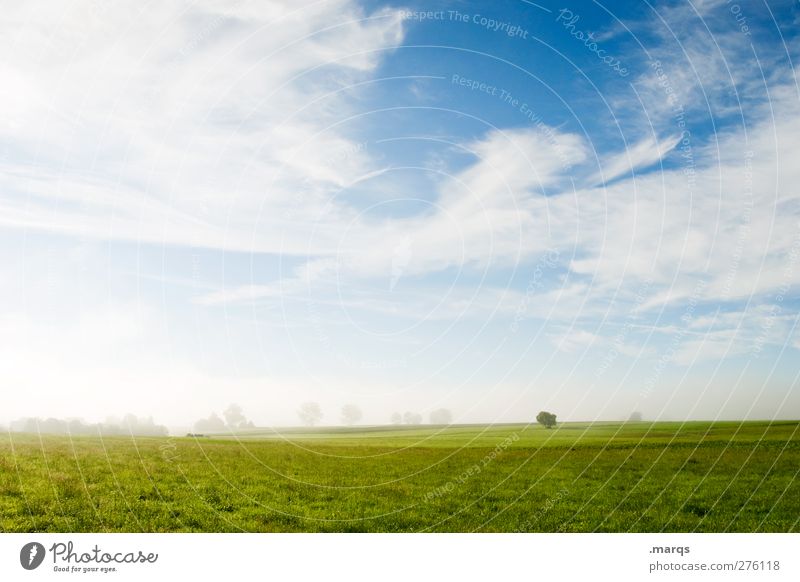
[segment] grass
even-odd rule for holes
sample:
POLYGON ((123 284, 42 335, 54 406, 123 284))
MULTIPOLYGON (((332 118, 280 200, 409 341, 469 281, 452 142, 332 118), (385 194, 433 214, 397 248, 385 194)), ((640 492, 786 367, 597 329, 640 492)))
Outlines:
POLYGON ((236 435, 202 438, 61 437, 17 434, 0 434, 0 531, 117 531, 310 532, 525 531, 565 532, 610 531, 791 532, 800 529, 800 422, 691 422, 687 423, 566 423, 552 430, 526 425, 427 427, 389 427, 275 431, 255 430, 236 435))

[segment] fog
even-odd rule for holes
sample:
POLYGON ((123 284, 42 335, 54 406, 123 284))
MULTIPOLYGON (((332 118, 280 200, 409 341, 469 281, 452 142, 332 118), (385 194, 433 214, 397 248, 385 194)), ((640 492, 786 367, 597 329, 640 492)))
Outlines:
POLYGON ((319 397, 315 401, 301 397, 269 400, 243 399, 228 403, 223 395, 207 402, 196 402, 182 409, 160 406, 146 407, 147 402, 142 400, 136 414, 130 413, 115 416, 112 411, 79 406, 55 407, 28 404, 19 406, 16 415, 6 406, 0 428, 17 431, 80 435, 85 434, 159 436, 168 430, 170 434, 236 432, 260 428, 392 425, 419 425, 514 423, 534 423, 539 410, 549 410, 557 414, 560 422, 625 421, 638 414, 645 421, 720 420, 766 420, 797 419, 798 402, 796 392, 787 387, 782 399, 763 398, 745 402, 729 398, 730 386, 725 383, 718 386, 681 385, 667 395, 652 394, 645 399, 621 395, 609 400, 601 394, 562 388, 559 393, 521 388, 515 392, 506 387, 494 391, 491 395, 475 394, 471 400, 462 396, 432 401, 421 396, 414 398, 367 398, 345 401, 319 397), (307 412, 309 406, 316 409, 316 416, 307 412))

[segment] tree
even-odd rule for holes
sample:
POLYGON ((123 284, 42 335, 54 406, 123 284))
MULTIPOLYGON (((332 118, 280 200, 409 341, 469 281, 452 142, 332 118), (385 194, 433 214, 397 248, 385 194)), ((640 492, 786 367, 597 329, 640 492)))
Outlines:
POLYGON ((165 436, 169 433, 165 426, 155 424, 152 417, 145 417, 139 418, 132 414, 126 414, 123 418, 121 425, 100 425, 100 431, 113 433, 118 432, 125 434, 139 435, 144 436, 165 436))
POLYGON ((50 417, 39 423, 38 432, 50 434, 66 434, 66 423, 58 419, 50 417))
POLYGON ((119 425, 127 432, 133 432, 139 423, 139 419, 131 413, 128 413, 123 416, 121 423, 113 423, 119 425))
POLYGON ((441 408, 431 412, 429 416, 430 424, 439 425, 448 425, 452 423, 452 414, 450 410, 445 408, 441 408))
POLYGON ((237 404, 231 403, 223 413, 226 425, 231 429, 252 428, 252 423, 249 423, 243 412, 242 408, 237 404))
POLYGON ((194 429, 196 433, 217 432, 225 431, 225 423, 216 413, 212 413, 208 418, 198 420, 194 425, 194 429))
POLYGON ((641 412, 635 411, 636 412, 632 412, 628 420, 630 422, 642 422, 643 418, 643 416, 641 412))
POLYGON ((357 423, 361 419, 363 415, 361 409, 357 406, 353 404, 347 404, 342 407, 341 414, 342 421, 345 425, 351 426, 357 423))
POLYGON ((546 411, 540 411, 537 416, 536 419, 538 423, 549 429, 556 426, 556 415, 546 411))
POLYGON ((304 402, 301 406, 297 413, 302 423, 307 426, 314 426, 322 419, 323 415, 320 405, 315 402, 304 402))
POLYGON ((396 412, 392 414, 391 419, 391 423, 394 425, 398 425, 402 424, 402 416, 400 413, 396 412))
POLYGON ((145 436, 165 436, 169 433, 165 426, 155 424, 152 417, 138 417, 129 413, 124 416, 121 423, 116 422, 99 425, 99 430, 104 433, 111 434, 126 434, 145 436))
POLYGON ((416 425, 422 423, 422 415, 408 411, 403 414, 403 420, 405 424, 416 425))

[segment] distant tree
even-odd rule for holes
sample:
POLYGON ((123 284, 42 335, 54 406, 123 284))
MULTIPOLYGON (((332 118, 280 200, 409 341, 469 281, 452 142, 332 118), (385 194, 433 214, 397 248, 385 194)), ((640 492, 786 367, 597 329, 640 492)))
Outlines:
POLYGON ((405 424, 414 425, 421 424, 423 419, 421 414, 413 413, 408 411, 403 414, 403 420, 405 424))
POLYGON ((224 431, 226 427, 225 423, 216 413, 212 413, 208 418, 198 420, 194 425, 194 429, 196 433, 207 433, 224 431))
POLYGON ((243 413, 242 407, 232 402, 223 413, 226 425, 232 429, 246 428, 248 424, 248 420, 243 413))
POLYGON ((139 425, 139 420, 133 413, 129 413, 123 416, 121 423, 114 423, 127 431, 125 432, 131 432, 139 425))
POLYGON ((40 419, 38 418, 27 418, 22 421, 23 425, 22 432, 34 433, 38 433, 39 429, 40 419))
POLYGON ((11 432, 15 432, 34 433, 38 431, 37 426, 38 419, 26 417, 17 419, 10 422, 8 427, 11 432))
POLYGON ((536 419, 538 423, 549 429, 556 426, 556 415, 549 412, 544 411, 540 411, 537 416, 536 419))
POLYGON ((361 419, 363 415, 361 409, 357 406, 353 404, 347 404, 342 407, 341 414, 341 418, 343 423, 349 426, 356 424, 361 419))
POLYGON ((398 425, 402 424, 403 418, 401 414, 397 412, 396 412, 391 415, 391 423, 394 425, 398 425))
POLYGON ((81 419, 77 418, 72 418, 67 420, 68 425, 67 429, 69 434, 81 434, 85 432, 87 425, 81 419))
POLYGON ((642 422, 643 418, 643 416, 641 412, 636 411, 631 413, 629 418, 628 421, 631 422, 642 422))
POLYGON ((146 436, 166 436, 168 432, 165 426, 155 424, 152 417, 146 417, 139 418, 132 414, 128 414, 123 417, 121 424, 111 425, 100 425, 99 430, 102 432, 146 436))
MULTIPOLYGON (((166 427, 155 423, 152 416, 139 418, 132 414, 126 414, 122 421, 122 426, 119 427, 121 433, 143 436, 167 436, 168 432, 166 427)), ((102 431, 106 427, 101 427, 102 431)))
POLYGON ((39 423, 39 432, 50 434, 66 434, 67 430, 67 426, 65 422, 55 418, 48 418, 44 421, 39 423))
POLYGON ((315 402, 304 402, 301 406, 297 413, 302 423, 307 426, 315 426, 322 419, 323 415, 320 405, 315 402))
POLYGON ((452 414, 450 410, 445 408, 441 408, 431 412, 429 416, 430 424, 439 425, 448 425, 452 423, 452 414))

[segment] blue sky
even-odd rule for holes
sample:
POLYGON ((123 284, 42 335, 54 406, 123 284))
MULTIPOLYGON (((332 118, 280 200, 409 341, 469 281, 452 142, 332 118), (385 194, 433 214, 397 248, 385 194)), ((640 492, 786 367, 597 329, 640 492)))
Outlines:
POLYGON ((158 422, 183 427, 234 400, 259 424, 293 424, 301 401, 319 400, 331 424, 344 403, 358 403, 368 423, 386 422, 392 412, 452 409, 457 422, 526 421, 544 407, 572 420, 624 418, 637 409, 648 418, 797 418, 800 413, 797 316, 800 245, 799 93, 794 64, 800 16, 793 2, 741 5, 726 1, 640 3, 456 2, 392 4, 350 1, 275 2, 164 2, 155 7, 125 1, 112 11, 93 1, 55 8, 41 1, 8 8, 3 22, 0 103, 0 260, 0 333, 7 348, 0 369, 6 390, 0 423, 22 416, 153 414, 158 422))

